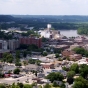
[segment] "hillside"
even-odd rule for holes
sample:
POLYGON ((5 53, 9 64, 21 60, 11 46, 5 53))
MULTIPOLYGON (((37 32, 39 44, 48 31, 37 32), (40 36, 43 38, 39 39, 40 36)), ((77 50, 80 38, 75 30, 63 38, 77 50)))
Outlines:
POLYGON ((0 15, 0 22, 7 22, 14 21, 16 19, 12 16, 8 15, 0 15))

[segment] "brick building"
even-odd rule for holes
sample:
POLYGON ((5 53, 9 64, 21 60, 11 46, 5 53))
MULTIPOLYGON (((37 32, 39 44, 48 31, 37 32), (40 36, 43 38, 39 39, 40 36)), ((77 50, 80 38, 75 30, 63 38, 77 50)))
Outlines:
POLYGON ((73 54, 75 55, 70 55, 69 58, 71 60, 77 60, 75 61, 82 59, 82 55, 80 54, 73 54))
POLYGON ((62 53, 63 56, 65 57, 69 57, 69 55, 74 55, 76 53, 74 51, 68 50, 64 50, 62 53))
POLYGON ((42 44, 42 39, 41 38, 31 37, 21 37, 23 38, 19 38, 20 44, 24 44, 29 45, 33 44, 38 46, 40 48, 42 44))

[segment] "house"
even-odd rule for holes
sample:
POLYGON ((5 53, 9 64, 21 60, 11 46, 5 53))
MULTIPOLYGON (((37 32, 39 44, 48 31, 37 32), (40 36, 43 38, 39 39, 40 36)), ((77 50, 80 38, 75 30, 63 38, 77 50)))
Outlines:
POLYGON ((39 78, 44 78, 45 76, 45 74, 43 73, 38 73, 37 76, 39 78))
POLYGON ((54 64, 50 63, 40 63, 44 70, 45 69, 54 69, 54 64))
POLYGON ((38 71, 42 71, 42 66, 38 66, 34 64, 28 64, 30 65, 26 65, 24 69, 26 71, 34 71, 32 70, 38 71))

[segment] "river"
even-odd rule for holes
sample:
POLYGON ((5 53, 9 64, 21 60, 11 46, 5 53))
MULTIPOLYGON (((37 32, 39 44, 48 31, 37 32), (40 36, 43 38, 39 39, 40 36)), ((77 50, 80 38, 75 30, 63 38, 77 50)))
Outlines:
POLYGON ((80 35, 77 34, 77 30, 59 30, 61 35, 63 35, 67 37, 76 37, 80 35))

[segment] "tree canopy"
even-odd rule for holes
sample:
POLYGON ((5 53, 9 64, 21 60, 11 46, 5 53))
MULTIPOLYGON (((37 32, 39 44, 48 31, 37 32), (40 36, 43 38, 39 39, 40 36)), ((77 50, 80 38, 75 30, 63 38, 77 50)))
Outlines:
POLYGON ((67 76, 68 78, 73 77, 74 77, 75 73, 74 71, 68 71, 67 76))
POLYGON ((78 64, 72 64, 70 68, 70 70, 75 72, 76 73, 80 72, 79 71, 79 67, 78 64))
POLYGON ((80 55, 88 57, 88 50, 83 49, 85 48, 79 47, 81 48, 78 47, 76 48, 74 48, 73 51, 74 51, 78 54, 82 54, 80 55))
POLYGON ((20 73, 20 69, 16 68, 16 70, 15 68, 13 73, 15 74, 19 74, 20 73))
POLYGON ((79 71, 81 76, 85 78, 87 78, 88 74, 88 65, 84 64, 83 64, 79 66, 81 67, 80 68, 79 71))
POLYGON ((81 77, 77 78, 76 78, 74 83, 73 88, 88 88, 88 81, 81 77))
POLYGON ((7 62, 12 63, 14 59, 12 55, 13 54, 8 53, 4 53, 3 56, 2 60, 3 62, 7 62))
POLYGON ((88 35, 88 26, 84 27, 85 26, 78 28, 77 33, 78 31, 78 34, 84 35, 88 35))
POLYGON ((54 80, 61 81, 62 81, 64 77, 63 76, 61 73, 57 72, 53 72, 49 74, 49 76, 48 74, 46 78, 50 80, 52 83, 54 80))

